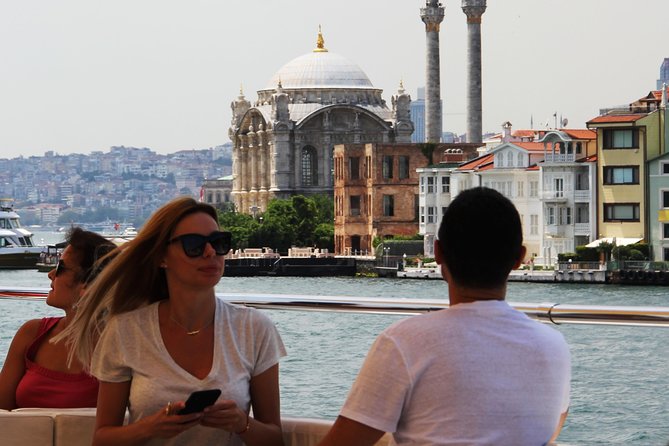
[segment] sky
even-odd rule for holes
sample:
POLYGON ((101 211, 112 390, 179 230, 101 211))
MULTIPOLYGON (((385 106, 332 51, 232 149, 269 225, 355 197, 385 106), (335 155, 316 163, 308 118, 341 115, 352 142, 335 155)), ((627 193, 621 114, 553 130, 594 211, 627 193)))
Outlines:
MULTIPOLYGON (((212 147, 229 142, 230 105, 241 89, 252 103, 280 66, 314 49, 319 25, 327 48, 359 65, 389 104, 401 81, 414 99, 417 88, 425 85, 425 31, 418 12, 426 1, 414 0, 179 0, 32 0, 26 1, 0 0, 0 158, 38 155, 50 149, 60 154, 85 153, 120 145, 150 148, 159 153, 212 147)), ((482 22, 483 132, 500 132, 502 123, 510 120, 514 129, 554 127, 554 116, 567 118, 569 128, 581 128, 603 108, 627 104, 655 89, 662 59, 669 56, 669 37, 666 28, 669 6, 668 0, 490 0, 482 22)), ((466 19, 459 1, 441 0, 447 12, 440 31, 441 79, 445 131, 466 132, 466 19)))

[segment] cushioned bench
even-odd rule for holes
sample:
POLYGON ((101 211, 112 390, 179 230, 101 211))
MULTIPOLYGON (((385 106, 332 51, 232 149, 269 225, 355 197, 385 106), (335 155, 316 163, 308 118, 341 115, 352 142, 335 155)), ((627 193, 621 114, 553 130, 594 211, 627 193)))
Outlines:
MULTIPOLYGON (((8 446, 90 446, 95 420, 95 409, 20 409, 12 412, 0 410, 0 444, 8 446)), ((286 417, 282 419, 285 446, 315 446, 323 437, 331 426, 332 421, 315 419, 286 417)), ((386 446, 389 442, 390 435, 386 435, 378 442, 376 446, 386 446)))

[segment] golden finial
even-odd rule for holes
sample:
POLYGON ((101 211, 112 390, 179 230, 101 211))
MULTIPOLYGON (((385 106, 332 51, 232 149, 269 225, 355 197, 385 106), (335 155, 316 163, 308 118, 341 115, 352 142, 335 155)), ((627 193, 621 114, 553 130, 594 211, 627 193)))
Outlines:
POLYGON ((319 28, 317 40, 317 48, 312 51, 317 52, 328 52, 328 51, 324 46, 324 40, 321 29, 321 25, 319 23, 319 28))

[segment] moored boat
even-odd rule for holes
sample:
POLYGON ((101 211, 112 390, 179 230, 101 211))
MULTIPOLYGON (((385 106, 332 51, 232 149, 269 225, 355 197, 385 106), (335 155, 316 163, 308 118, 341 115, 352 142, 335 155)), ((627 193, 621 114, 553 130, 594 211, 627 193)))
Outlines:
POLYGON ((33 234, 29 231, 21 227, 19 215, 13 209, 13 199, 0 199, 0 269, 34 269, 40 259, 40 254, 47 249, 43 246, 36 246, 33 241, 33 234))

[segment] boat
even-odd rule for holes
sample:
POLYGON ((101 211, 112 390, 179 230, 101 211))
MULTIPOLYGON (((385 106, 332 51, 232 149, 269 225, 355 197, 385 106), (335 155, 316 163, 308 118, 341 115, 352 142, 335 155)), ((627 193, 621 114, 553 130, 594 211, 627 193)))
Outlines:
POLYGON ((61 242, 56 244, 47 245, 46 250, 41 253, 40 258, 36 265, 38 272, 48 272, 55 268, 58 262, 63 251, 67 244, 66 242, 61 242))
POLYGON ((35 245, 33 241, 33 234, 29 231, 21 227, 19 215, 13 209, 13 199, 4 198, 0 200, 0 269, 35 269, 41 255, 47 247, 35 245))

